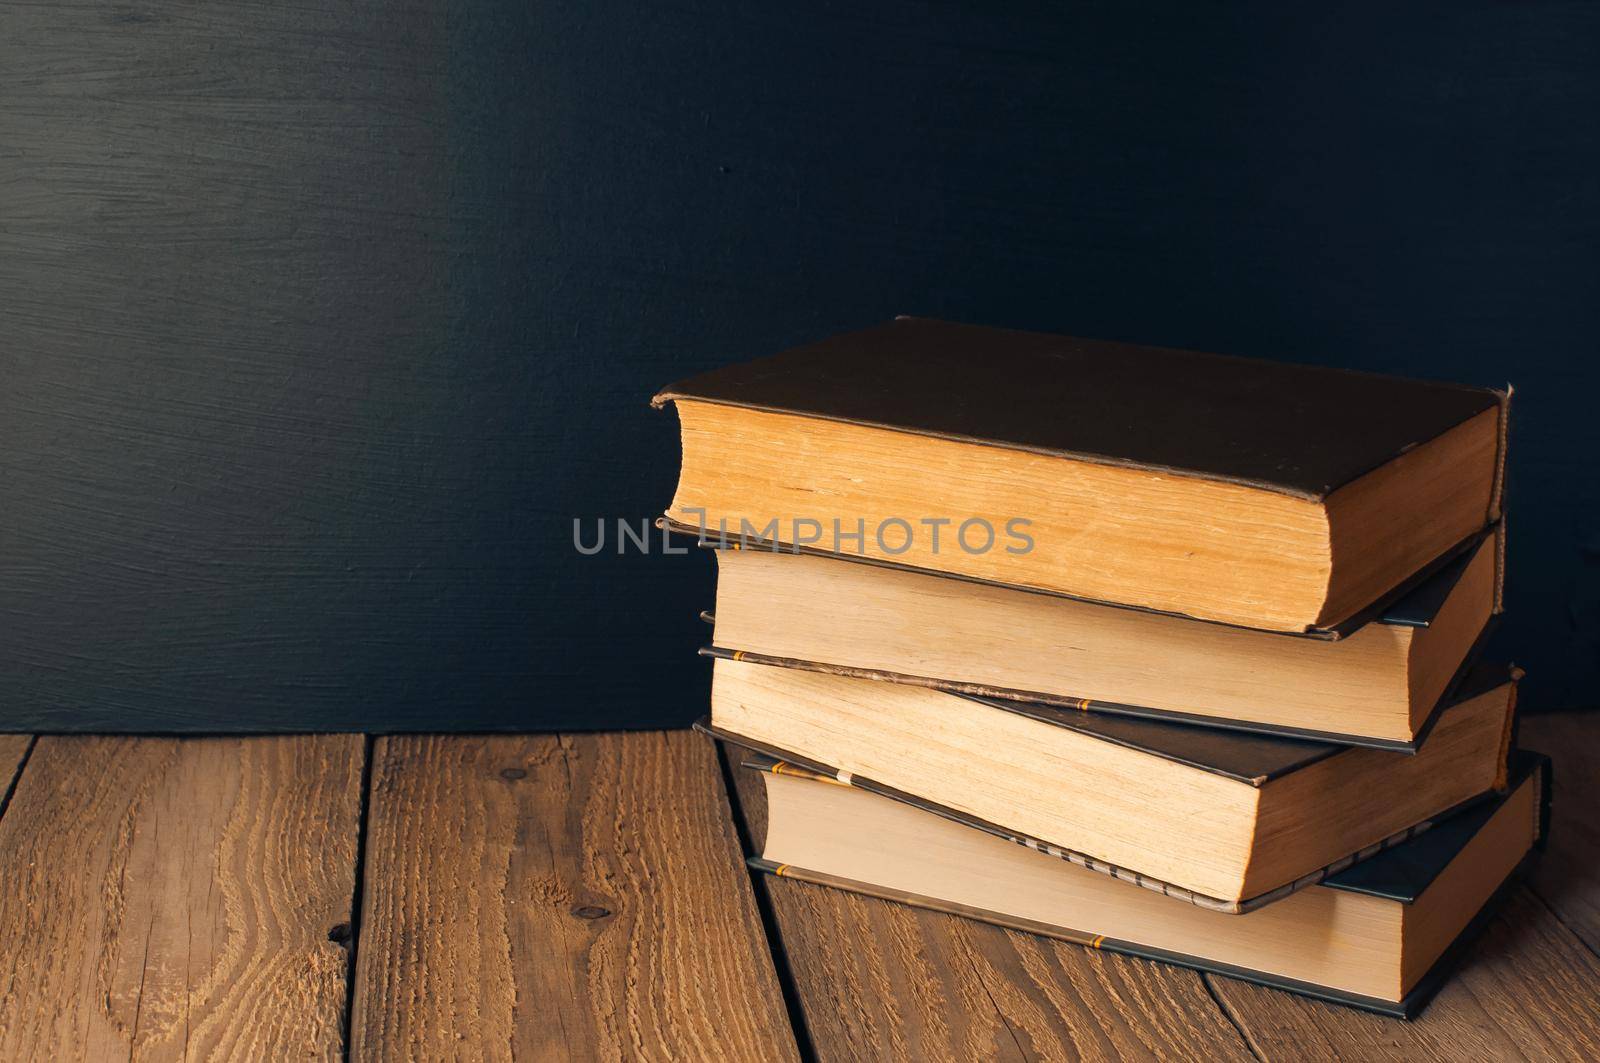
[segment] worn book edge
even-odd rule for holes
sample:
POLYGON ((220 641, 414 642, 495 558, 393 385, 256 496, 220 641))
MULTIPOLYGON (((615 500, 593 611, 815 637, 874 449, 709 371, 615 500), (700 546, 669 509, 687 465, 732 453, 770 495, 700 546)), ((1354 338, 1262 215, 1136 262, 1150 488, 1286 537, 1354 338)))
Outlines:
POLYGON ((1510 405, 1515 390, 1509 381, 1503 390, 1497 389, 1492 390, 1499 404, 1498 435, 1495 468, 1486 520, 1492 523, 1502 516, 1505 477, 1509 437, 1509 425, 1510 405))

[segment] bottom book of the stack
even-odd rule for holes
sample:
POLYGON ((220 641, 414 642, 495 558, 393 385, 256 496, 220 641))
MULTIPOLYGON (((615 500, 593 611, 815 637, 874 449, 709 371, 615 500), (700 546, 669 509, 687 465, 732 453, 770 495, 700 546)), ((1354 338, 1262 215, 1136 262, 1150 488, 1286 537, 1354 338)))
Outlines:
POLYGON ((882 796, 805 768, 729 746, 765 782, 765 812, 751 816, 754 867, 778 875, 960 915, 1120 953, 1184 965, 1390 1015, 1411 1017, 1427 1003, 1451 964, 1548 827, 1549 761, 1538 754, 1515 752, 1506 792, 1435 824, 1430 830, 1272 904, 1240 915, 1211 911, 1142 889, 965 824, 947 810, 882 796))

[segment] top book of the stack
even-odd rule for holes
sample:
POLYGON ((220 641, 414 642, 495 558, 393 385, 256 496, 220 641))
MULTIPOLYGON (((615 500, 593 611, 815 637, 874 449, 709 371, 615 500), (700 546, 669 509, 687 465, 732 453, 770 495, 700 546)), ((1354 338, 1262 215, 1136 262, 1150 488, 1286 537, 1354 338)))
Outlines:
POLYGON ((904 319, 703 374, 663 389, 654 404, 677 403, 682 426, 683 465, 668 521, 729 539, 745 535, 784 545, 981 581, 1267 630, 1335 636, 1498 519, 1504 466, 1507 392, 1334 369, 914 319, 904 319))

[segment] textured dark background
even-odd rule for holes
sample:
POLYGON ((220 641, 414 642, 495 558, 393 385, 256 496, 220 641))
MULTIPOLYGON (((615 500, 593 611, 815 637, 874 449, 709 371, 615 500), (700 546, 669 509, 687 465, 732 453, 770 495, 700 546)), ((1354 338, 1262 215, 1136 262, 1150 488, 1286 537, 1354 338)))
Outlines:
POLYGON ((645 406, 657 386, 701 369, 904 312, 1517 387, 1511 476, 1510 615, 1499 645, 1530 669, 1528 706, 1593 704, 1600 630, 1600 420, 1595 414, 1600 303, 1600 6, 1556 3, 1339 6, 1308 16, 1263 3, 1216 9, 865 5, 361 2, 300 4, 135 2, 7 7, 0 59, 0 728, 531 728, 684 723, 703 710, 706 669, 693 655, 713 577, 706 557, 575 555, 571 521, 652 515, 669 499, 677 456, 675 419, 645 406))

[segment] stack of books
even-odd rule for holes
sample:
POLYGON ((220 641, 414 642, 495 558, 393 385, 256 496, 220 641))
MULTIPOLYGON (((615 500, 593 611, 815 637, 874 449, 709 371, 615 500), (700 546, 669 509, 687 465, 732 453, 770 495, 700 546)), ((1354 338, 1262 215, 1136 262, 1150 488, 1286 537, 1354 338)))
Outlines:
POLYGON ((684 465, 665 523, 719 549, 709 731, 765 782, 766 817, 750 863, 765 871, 1408 1016, 1426 1002, 1448 961, 1547 830, 1548 761, 1512 748, 1517 670, 1477 656, 1501 606, 1504 528, 1501 512, 1509 393, 1361 373, 906 318, 689 379, 655 397, 678 406, 684 465))

